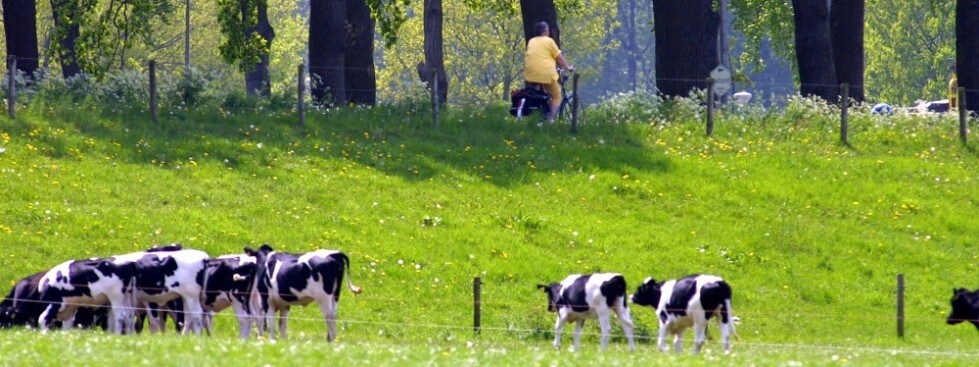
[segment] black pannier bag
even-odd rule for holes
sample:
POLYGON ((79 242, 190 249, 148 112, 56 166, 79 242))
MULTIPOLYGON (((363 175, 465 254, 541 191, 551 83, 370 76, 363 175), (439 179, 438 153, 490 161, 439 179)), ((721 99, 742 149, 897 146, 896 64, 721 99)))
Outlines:
POLYGON ((510 114, 517 117, 527 116, 536 111, 548 108, 550 97, 546 92, 530 88, 522 89, 511 91, 511 101, 510 114))

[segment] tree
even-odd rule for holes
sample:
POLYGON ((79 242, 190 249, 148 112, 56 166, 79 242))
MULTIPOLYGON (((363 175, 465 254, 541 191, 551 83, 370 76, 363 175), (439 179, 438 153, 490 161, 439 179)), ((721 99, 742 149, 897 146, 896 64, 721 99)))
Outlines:
POLYGON ((444 63, 442 28, 443 19, 442 4, 442 0, 424 0, 424 48, 425 60, 419 63, 417 69, 421 80, 426 83, 429 89, 434 87, 432 71, 434 69, 436 74, 438 91, 437 102, 440 105, 444 105, 447 98, 448 83, 445 70, 444 63))
POLYGON ((956 19, 955 23, 956 45, 956 58, 958 86, 966 89, 964 104, 969 111, 979 111, 979 0, 957 0, 955 9, 956 19))
POLYGON ((800 86, 800 91, 803 96, 817 96, 828 102, 835 102, 838 96, 837 81, 833 56, 833 47, 830 29, 830 10, 826 0, 792 0, 795 23, 795 40, 800 86))
POLYGON ((344 56, 345 73, 344 77, 349 103, 372 106, 376 104, 376 80, 374 60, 374 22, 370 15, 370 11, 365 0, 347 0, 347 27, 348 31, 347 38, 348 44, 345 49, 344 56))
POLYGON ((550 37, 555 40, 559 47, 561 46, 560 27, 558 23, 558 15, 554 0, 519 0, 523 24, 525 44, 532 38, 537 36, 534 25, 542 21, 547 22, 550 32, 550 37))
POLYGON ((864 41, 865 7, 864 0, 847 0, 843 1, 833 1, 830 12, 832 39, 832 54, 838 83, 847 83, 849 87, 849 97, 859 103, 864 101, 864 41))
POLYGON ((655 46, 656 52, 656 76, 658 91, 667 96, 687 96, 693 88, 706 89, 706 81, 710 72, 717 64, 717 36, 719 24, 719 16, 712 8, 712 0, 653 0, 654 27, 656 38, 655 46))
POLYGON ((25 74, 28 78, 32 78, 39 65, 39 51, 37 39, 36 10, 35 0, 2 0, 4 31, 6 43, 6 50, 7 56, 17 56, 17 70, 25 74))
POLYGON ((55 28, 54 38, 56 41, 55 47, 52 48, 57 55, 62 69, 62 75, 66 79, 81 73, 76 46, 76 42, 80 35, 80 23, 82 11, 77 1, 71 0, 51 0, 52 17, 54 22, 55 28))
POLYGON ((246 90, 249 95, 261 94, 266 96, 270 94, 269 62, 269 53, 275 34, 268 20, 267 13, 267 0, 218 0, 219 11, 218 16, 221 32, 225 39, 219 47, 220 54, 227 63, 237 65, 238 69, 246 74, 246 90))
POLYGON ((310 8, 309 37, 309 64, 310 74, 313 79, 312 94, 315 101, 341 106, 347 103, 345 77, 345 67, 344 46, 348 43, 346 39, 347 33, 345 28, 346 12, 346 0, 311 1, 310 8))

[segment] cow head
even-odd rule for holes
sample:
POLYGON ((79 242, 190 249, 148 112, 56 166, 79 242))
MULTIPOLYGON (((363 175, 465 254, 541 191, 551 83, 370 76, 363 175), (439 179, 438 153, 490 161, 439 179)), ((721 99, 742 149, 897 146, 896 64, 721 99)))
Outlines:
POLYGON ((547 294, 548 298, 548 312, 557 312, 557 305, 560 295, 561 285, 558 283, 552 283, 548 285, 540 284, 537 285, 537 288, 547 294))
POLYGON ((958 288, 953 291, 953 295, 950 301, 952 308, 952 312, 947 319, 947 323, 951 325, 957 324, 965 321, 969 321, 973 323, 979 328, 979 292, 971 292, 963 288, 958 288))
POLYGON ((8 328, 14 325, 14 311, 13 307, 5 305, 0 305, 0 328, 8 328))
POLYGON ((648 277, 632 296, 632 303, 644 306, 658 307, 661 296, 661 284, 657 283, 655 279, 648 277))

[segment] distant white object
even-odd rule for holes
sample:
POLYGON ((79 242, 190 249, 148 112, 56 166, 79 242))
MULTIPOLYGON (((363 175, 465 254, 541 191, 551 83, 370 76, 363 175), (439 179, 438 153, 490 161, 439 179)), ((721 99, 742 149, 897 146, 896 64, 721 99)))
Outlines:
POLYGON ((735 100, 739 103, 744 104, 748 103, 752 97, 752 93, 745 91, 742 91, 735 93, 732 95, 735 100))
POLYGON ((889 104, 883 103, 878 103, 873 106, 871 110, 871 114, 888 115, 893 115, 893 108, 889 104))
POLYGON ((732 88, 732 78, 730 70, 723 65, 719 65, 708 74, 714 80, 713 91, 714 95, 719 97, 724 95, 732 88))

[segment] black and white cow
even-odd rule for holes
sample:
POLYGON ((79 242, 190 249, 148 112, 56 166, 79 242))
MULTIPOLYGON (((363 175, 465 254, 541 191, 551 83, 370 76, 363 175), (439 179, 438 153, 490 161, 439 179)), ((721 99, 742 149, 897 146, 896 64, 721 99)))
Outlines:
MULTIPOLYGON (((258 251, 245 250, 251 255, 256 256, 259 267, 259 277, 256 288, 260 299, 258 307, 259 314, 264 316, 265 322, 260 322, 259 333, 267 328, 272 339, 276 338, 274 324, 275 314, 279 312, 279 327, 282 337, 286 338, 287 322, 290 306, 305 306, 313 302, 317 302, 328 327, 328 342, 335 340, 337 333, 336 326, 337 310, 344 274, 349 268, 349 258, 342 252, 335 250, 318 250, 302 254, 280 253, 274 251, 270 245, 262 245, 258 251)), ((347 286, 355 294, 361 293, 361 289, 353 285, 348 277, 347 286)))
POLYGON ((38 318, 47 306, 47 305, 41 302, 41 295, 38 289, 39 282, 48 271, 42 271, 22 279, 17 282, 6 297, 0 304, 0 328, 6 328, 14 326, 23 326, 36 327, 38 318))
POLYGON ((126 326, 133 318, 131 298, 135 268, 133 264, 118 264, 108 259, 91 259, 87 260, 70 260, 56 266, 44 274, 38 282, 38 291, 41 295, 41 301, 46 303, 46 307, 38 317, 38 326, 44 332, 53 326, 55 321, 61 321, 63 330, 72 328, 76 311, 81 307, 102 307, 108 304, 111 308, 110 314, 109 327, 115 333, 126 333, 126 326))
POLYGON ((947 324, 952 325, 957 324, 967 320, 979 329, 979 290, 974 291, 970 291, 964 288, 959 288, 953 290, 953 295, 950 301, 952 307, 952 311, 947 320, 947 324))
POLYGON ((597 273, 585 275, 575 274, 567 276, 562 282, 547 285, 541 284, 536 286, 548 296, 548 311, 558 313, 555 329, 555 339, 553 344, 556 349, 560 349, 561 341, 561 333, 566 322, 576 322, 576 327, 574 333, 574 350, 579 349, 581 333, 585 320, 598 318, 601 329, 601 350, 606 349, 611 330, 611 325, 609 319, 611 313, 615 312, 619 318, 628 341, 630 351, 634 351, 633 329, 634 325, 626 303, 627 284, 623 276, 615 273, 597 273))
POLYGON ((244 254, 220 256, 209 261, 206 270, 205 293, 203 303, 203 308, 205 312, 205 324, 209 329, 212 324, 214 314, 230 307, 233 309, 239 325, 240 337, 244 339, 249 337, 253 325, 258 326, 258 319, 254 311, 254 306, 257 302, 258 295, 255 291, 255 285, 258 269, 255 256, 244 254))
MULTIPOLYGON (((188 249, 182 249, 171 251, 145 251, 116 256, 111 259, 118 264, 133 264, 135 267, 134 306, 150 310, 149 324, 151 332, 162 331, 164 321, 158 312, 153 312, 154 305, 164 305, 169 301, 180 298, 183 303, 183 311, 186 321, 183 326, 183 333, 191 332, 201 334, 203 326, 203 310, 201 304, 205 271, 209 256, 203 251, 188 249)), ((135 326, 132 321, 129 326, 130 331, 135 326)))
POLYGON ((731 313, 731 288, 722 278, 710 275, 692 275, 685 278, 658 283, 652 278, 647 278, 632 297, 632 302, 639 305, 654 307, 659 320, 659 329, 658 346, 664 352, 668 352, 666 341, 668 335, 674 335, 674 351, 679 354, 682 350, 682 335, 688 327, 693 326, 695 331, 695 344, 694 353, 698 353, 705 341, 708 322, 711 317, 718 316, 724 350, 727 354, 730 350, 730 334, 735 333, 731 313))

